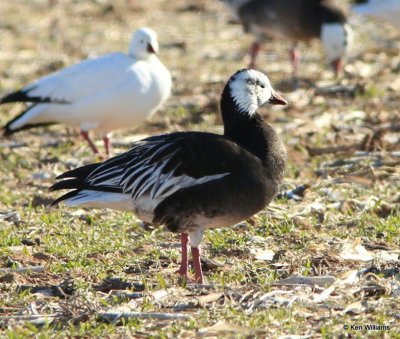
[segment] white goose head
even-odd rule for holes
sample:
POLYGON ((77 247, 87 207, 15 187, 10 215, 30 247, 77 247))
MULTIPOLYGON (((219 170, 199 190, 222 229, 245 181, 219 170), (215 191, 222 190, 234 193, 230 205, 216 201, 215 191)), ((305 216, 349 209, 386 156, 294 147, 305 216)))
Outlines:
POLYGON ((133 57, 139 59, 148 59, 152 55, 157 53, 159 49, 158 41, 157 39, 157 35, 154 30, 146 27, 142 27, 135 31, 132 38, 129 48, 128 54, 133 57))
POLYGON ((272 87, 267 76, 260 72, 250 69, 242 69, 244 70, 237 71, 230 79, 228 83, 231 97, 238 109, 240 113, 247 114, 251 116, 255 114, 258 108, 267 102, 276 105, 286 105, 287 101, 277 94, 272 87))

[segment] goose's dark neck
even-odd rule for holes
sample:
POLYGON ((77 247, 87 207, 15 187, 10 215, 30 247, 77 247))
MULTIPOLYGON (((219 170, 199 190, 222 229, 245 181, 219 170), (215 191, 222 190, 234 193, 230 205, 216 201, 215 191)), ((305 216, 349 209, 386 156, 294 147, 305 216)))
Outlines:
POLYGON ((317 37, 321 37, 322 26, 326 24, 343 24, 346 22, 346 18, 341 10, 328 3, 317 1, 303 0, 302 4, 300 8, 301 14, 299 17, 301 22, 301 25, 305 31, 309 33, 310 36, 317 37))
POLYGON ((276 177, 281 177, 284 171, 286 159, 286 151, 275 130, 269 125, 265 123, 259 114, 255 113, 250 115, 245 112, 241 112, 237 105, 233 100, 230 94, 229 86, 226 86, 221 99, 221 112, 224 125, 224 135, 232 140, 258 157, 263 163, 270 175, 276 177))
POLYGON ((319 7, 319 12, 320 12, 319 16, 321 21, 320 25, 327 24, 345 24, 347 21, 346 17, 342 11, 340 9, 333 6, 328 3, 321 3, 319 7))

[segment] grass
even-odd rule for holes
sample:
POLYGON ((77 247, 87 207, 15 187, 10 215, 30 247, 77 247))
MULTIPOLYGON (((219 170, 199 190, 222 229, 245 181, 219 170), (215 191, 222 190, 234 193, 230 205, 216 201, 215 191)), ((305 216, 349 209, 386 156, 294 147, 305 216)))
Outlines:
MULTIPOLYGON (((389 28, 377 28, 371 22, 358 25, 354 58, 350 58, 341 86, 350 90, 355 87, 354 97, 317 93, 317 87, 336 82, 325 68, 318 43, 305 47, 301 73, 305 80, 296 91, 290 85, 285 43, 271 41, 260 59, 260 69, 267 72, 273 85, 290 100, 289 108, 276 110, 263 109, 269 122, 280 131, 288 149, 289 161, 282 189, 289 190, 306 183, 311 187, 296 199, 278 198, 266 209, 253 218, 231 228, 210 230, 205 234, 203 245, 205 275, 209 286, 194 287, 178 280, 175 273, 181 256, 178 237, 161 229, 147 229, 130 213, 47 206, 57 196, 47 191, 56 176, 66 170, 96 160, 74 131, 58 126, 20 133, 10 140, 2 139, 0 145, 0 336, 12 338, 116 337, 192 337, 196 336, 277 337, 284 335, 301 335, 313 337, 400 337, 398 295, 400 290, 399 261, 400 230, 399 203, 400 175, 398 170, 399 158, 391 151, 398 151, 398 134, 389 132, 370 149, 354 150, 310 157, 307 148, 344 146, 359 142, 385 123, 398 124, 400 96, 392 88, 400 60, 383 42, 380 47, 378 37, 394 38, 397 33, 389 28), (137 312, 181 313, 190 317, 184 320, 133 319, 105 324, 99 316, 102 312, 120 307, 137 312), (334 290, 330 295, 326 287, 305 284, 287 285, 279 283, 298 275, 312 280, 320 276, 333 276, 334 290), (390 326, 388 331, 345 330, 343 325, 379 324, 390 326), (379 70, 374 78, 364 78, 352 67, 371 64, 379 70), (38 325, 17 316, 56 314, 57 318, 38 325), (342 259, 350 245, 358 256, 366 255, 357 243, 374 259, 368 261, 342 259), (14 273, 7 269, 44 266, 40 272, 14 273), (255 260, 256 251, 271 251, 273 260, 255 260), (356 111, 365 111, 364 118, 345 119, 356 111), (128 292, 142 293, 140 299, 132 299, 128 292), (321 70, 316 72, 311 60, 318 62, 321 70), (54 288, 60 287, 63 293, 54 295, 54 288), (384 51, 376 58, 376 49, 384 51)), ((55 5, 44 1, 2 2, 0 7, 5 19, 1 26, 0 91, 4 92, 18 88, 38 77, 92 55, 126 49, 132 31, 139 25, 149 25, 159 33, 162 59, 172 72, 174 79, 174 94, 163 109, 137 130, 116 131, 115 139, 123 142, 118 151, 126 151, 132 135, 144 136, 169 131, 194 129, 222 133, 221 120, 216 113, 223 84, 236 69, 242 68, 251 37, 242 35, 240 27, 227 24, 228 16, 218 2, 207 2, 205 10, 189 10, 187 1, 119 1, 89 1, 71 2, 59 0, 55 5)), ((22 109, 21 105, 0 106, 0 123, 4 124, 22 109)))

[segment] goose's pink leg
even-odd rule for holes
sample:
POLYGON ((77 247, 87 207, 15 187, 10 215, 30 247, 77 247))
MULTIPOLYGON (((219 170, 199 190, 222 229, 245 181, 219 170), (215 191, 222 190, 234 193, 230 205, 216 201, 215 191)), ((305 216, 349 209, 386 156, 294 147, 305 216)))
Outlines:
POLYGON ((112 156, 112 149, 110 139, 108 136, 104 136, 103 139, 105 150, 106 154, 108 158, 112 156))
POLYGON ((181 236, 181 263, 180 268, 178 271, 178 272, 180 275, 185 277, 188 278, 188 234, 186 233, 182 233, 181 236))
POLYGON ((89 134, 87 131, 81 131, 81 134, 83 138, 87 141, 90 147, 95 154, 99 154, 99 150, 98 149, 95 145, 93 141, 90 139, 89 134))
POLYGON ((256 63, 256 59, 259 52, 261 48, 261 46, 258 42, 254 42, 251 47, 250 50, 250 61, 249 68, 255 68, 256 63))
POLYGON ((294 44, 290 50, 290 58, 292 65, 292 72, 293 78, 297 78, 298 76, 298 71, 300 60, 300 52, 299 52, 297 44, 294 44))
POLYGON ((203 276, 200 258, 201 254, 201 251, 199 247, 191 247, 193 262, 194 271, 195 275, 195 282, 198 283, 202 284, 203 282, 203 276))

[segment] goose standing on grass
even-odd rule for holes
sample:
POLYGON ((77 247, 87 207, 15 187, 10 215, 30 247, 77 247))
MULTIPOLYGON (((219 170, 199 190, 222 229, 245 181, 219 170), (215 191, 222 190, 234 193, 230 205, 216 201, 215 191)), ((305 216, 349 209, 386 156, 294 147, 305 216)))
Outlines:
POLYGON ((351 8, 353 12, 360 15, 364 15, 378 20, 385 21, 397 28, 400 29, 400 0, 356 0, 353 2, 357 3, 351 8))
POLYGON ((133 35, 127 55, 119 52, 108 54, 97 58, 89 59, 44 77, 29 85, 0 99, 0 104, 15 102, 29 102, 28 108, 4 126, 4 134, 9 135, 21 130, 57 123, 79 127, 83 137, 89 144, 94 153, 99 153, 98 149, 90 138, 88 132, 93 129, 99 131, 103 136, 106 154, 110 155, 111 147, 109 137, 110 132, 117 129, 136 127, 160 107, 170 94, 171 88, 171 77, 169 72, 156 55, 159 48, 156 34, 151 28, 140 28, 133 35))
POLYGON ((297 78, 300 58, 298 47, 298 42, 308 42, 314 39, 320 39, 325 49, 327 61, 333 66, 336 75, 340 74, 344 61, 352 42, 352 31, 343 12, 338 8, 329 3, 329 0, 250 0, 246 1, 234 0, 223 0, 234 9, 246 32, 252 33, 256 38, 250 50, 250 67, 255 67, 257 56, 261 48, 261 44, 268 38, 273 38, 291 41, 293 45, 290 51, 290 57, 292 64, 292 77, 297 78))
POLYGON ((74 189, 57 199, 54 204, 64 201, 68 206, 77 205, 98 208, 109 208, 132 212, 143 221, 157 225, 165 225, 170 231, 181 233, 182 257, 179 273, 186 278, 188 273, 188 259, 187 246, 190 241, 196 283, 203 283, 199 246, 205 229, 233 225, 253 215, 268 205, 277 192, 279 183, 284 175, 286 159, 286 150, 273 128, 262 120, 256 109, 265 102, 283 105, 287 102, 274 92, 266 75, 254 70, 244 69, 235 73, 230 79, 223 90, 220 107, 224 125, 224 135, 199 132, 180 132, 155 136, 136 142, 129 151, 103 162, 80 167, 60 175, 57 179, 65 179, 54 184, 50 190, 74 189))

